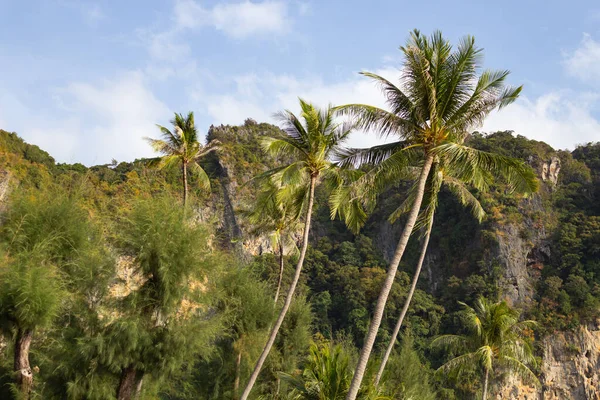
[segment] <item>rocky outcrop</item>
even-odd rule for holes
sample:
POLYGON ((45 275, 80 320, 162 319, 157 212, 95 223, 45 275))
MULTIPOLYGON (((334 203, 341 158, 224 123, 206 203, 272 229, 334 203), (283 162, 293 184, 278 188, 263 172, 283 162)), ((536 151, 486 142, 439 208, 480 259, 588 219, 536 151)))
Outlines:
POLYGON ((7 198, 9 193, 10 183, 10 179, 11 175, 10 175, 9 171, 0 170, 0 207, 5 202, 7 198))
POLYGON ((553 155, 547 162, 542 163, 541 178, 543 182, 549 182, 555 186, 558 182, 558 178, 561 167, 561 162, 559 158, 553 155))
POLYGON ((600 327, 598 325, 589 327, 580 327, 576 332, 562 332, 551 335, 543 340, 543 359, 541 367, 541 389, 528 385, 524 385, 519 382, 510 382, 500 390, 497 398, 502 399, 527 400, 600 400, 600 327))

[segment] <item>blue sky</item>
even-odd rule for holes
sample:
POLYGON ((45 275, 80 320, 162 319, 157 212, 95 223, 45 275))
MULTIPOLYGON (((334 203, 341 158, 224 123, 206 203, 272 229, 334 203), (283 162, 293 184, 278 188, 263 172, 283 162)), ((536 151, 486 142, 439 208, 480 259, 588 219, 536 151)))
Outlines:
MULTIPOLYGON (((295 109, 298 95, 322 105, 359 101, 383 106, 383 100, 376 87, 356 73, 364 69, 393 78, 398 76, 399 60, 398 46, 404 43, 410 30, 416 27, 427 34, 438 28, 454 43, 462 36, 471 33, 485 50, 485 67, 511 70, 510 83, 526 85, 520 101, 499 113, 492 115, 482 130, 510 129, 521 135, 545 141, 558 148, 572 148, 578 143, 600 140, 600 4, 597 0, 579 1, 430 1, 425 3, 397 1, 236 0, 224 1, 195 0, 151 1, 0 0, 0 128, 14 132, 49 151, 59 161, 93 164, 132 159, 153 154, 141 137, 157 135, 154 123, 167 124, 173 112, 195 111, 198 126, 205 132, 211 124, 242 123, 246 117, 272 122, 272 113, 283 108, 295 109)), ((353 146, 368 146, 378 142, 373 136, 357 132, 350 141, 353 146)))

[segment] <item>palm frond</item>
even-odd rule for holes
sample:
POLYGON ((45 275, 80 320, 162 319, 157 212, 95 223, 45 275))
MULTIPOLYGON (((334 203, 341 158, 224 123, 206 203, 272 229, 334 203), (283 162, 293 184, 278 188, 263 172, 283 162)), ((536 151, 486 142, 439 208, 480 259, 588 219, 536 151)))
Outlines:
POLYGON ((188 164, 189 170, 193 176, 197 179, 198 184, 202 189, 206 190, 210 190, 210 179, 203 168, 196 162, 191 162, 193 163, 188 164))
POLYGON ((538 190, 538 182, 532 169, 520 160, 493 153, 486 152, 479 150, 457 143, 445 143, 433 148, 432 153, 438 156, 446 159, 448 164, 452 164, 457 178, 479 190, 487 190, 494 176, 502 178, 507 185, 510 192, 515 192, 526 195, 533 193, 538 190))
POLYGON ((389 111, 376 107, 363 104, 347 104, 335 108, 337 114, 341 116, 348 116, 352 118, 354 126, 358 129, 375 132, 381 137, 387 137, 391 135, 395 135, 404 140, 408 139, 417 135, 422 130, 419 126, 410 120, 402 118, 389 111))

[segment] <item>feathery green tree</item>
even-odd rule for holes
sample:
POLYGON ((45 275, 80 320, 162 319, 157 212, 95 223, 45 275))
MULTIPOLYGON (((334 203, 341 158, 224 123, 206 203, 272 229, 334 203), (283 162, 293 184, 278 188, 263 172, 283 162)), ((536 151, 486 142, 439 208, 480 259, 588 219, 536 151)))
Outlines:
POLYGON ((146 138, 155 151, 163 155, 158 164, 160 168, 169 167, 180 163, 182 167, 183 195, 183 199, 184 207, 187 203, 188 191, 188 169, 196 178, 202 189, 210 190, 210 180, 204 169, 197 163, 200 158, 217 149, 219 144, 217 141, 212 141, 204 146, 198 141, 198 133, 194 123, 194 116, 193 112, 189 112, 187 116, 176 113, 174 118, 171 122, 173 126, 173 132, 163 126, 157 125, 162 134, 162 139, 158 139, 146 138))
MULTIPOLYGON (((369 173, 376 186, 391 182, 387 179, 417 160, 421 161, 421 171, 416 183, 414 199, 407 216, 407 220, 388 270, 360 356, 347 399, 354 400, 357 396, 380 325, 385 307, 397 270, 418 217, 432 166, 437 157, 443 157, 446 163, 460 172, 463 181, 484 184, 484 176, 492 171, 497 172, 503 171, 506 176, 517 176, 521 162, 471 148, 463 143, 470 129, 481 123, 489 113, 513 102, 519 95, 522 87, 514 88, 504 86, 508 71, 480 71, 482 51, 477 48, 473 37, 467 36, 460 43, 456 51, 440 32, 436 32, 429 38, 414 30, 405 46, 401 48, 404 58, 401 80, 399 86, 376 74, 362 73, 382 86, 390 111, 363 104, 351 104, 338 107, 339 114, 354 116, 356 125, 367 130, 376 130, 382 136, 396 135, 400 140, 366 149, 350 149, 341 154, 343 164, 359 164, 364 163, 377 165, 369 173)), ((516 179, 519 190, 525 192, 535 190, 528 179, 516 179)), ((360 224, 360 219, 366 218, 366 212, 346 220, 352 225, 360 224)))
POLYGON ((304 229, 301 248, 294 275, 279 316, 273 327, 267 342, 241 397, 242 400, 247 400, 264 363, 276 339, 279 330, 289 308, 300 277, 307 249, 316 186, 324 179, 340 177, 331 159, 350 134, 352 128, 351 124, 341 124, 335 121, 332 107, 321 110, 315 106, 300 99, 301 120, 290 111, 285 111, 277 115, 283 124, 284 136, 272 138, 266 138, 264 144, 267 151, 275 155, 283 155, 294 160, 289 164, 275 169, 266 173, 279 188, 277 195, 277 202, 294 204, 298 208, 305 209, 304 229))
POLYGON ((94 234, 90 228, 88 214, 72 200, 51 190, 34 193, 24 193, 13 198, 8 207, 1 229, 1 245, 4 252, 0 265, 0 326, 2 333, 14 339, 14 367, 17 391, 25 398, 30 398, 33 390, 35 368, 31 368, 29 356, 34 333, 48 327, 54 320, 67 298, 65 276, 67 268, 74 268, 81 263, 80 256, 84 251, 94 234))
POLYGON ((116 244, 117 248, 125 254, 131 255, 134 281, 132 287, 119 294, 120 304, 117 317, 106 328, 97 345, 100 361, 120 376, 116 396, 118 400, 130 400, 142 389, 142 380, 146 378, 169 387, 185 365, 190 366, 197 357, 206 356, 212 351, 212 343, 220 331, 219 316, 212 311, 210 305, 214 298, 212 289, 217 283, 215 273, 220 261, 219 256, 209 247, 205 228, 186 219, 185 210, 172 206, 172 200, 167 197, 148 200, 139 200, 119 223, 116 244))
POLYGON ((528 368, 526 364, 535 365, 535 360, 531 344, 526 340, 524 331, 531 328, 535 321, 519 321, 519 313, 515 310, 510 308, 505 301, 493 303, 482 297, 476 301, 473 308, 461 303, 466 308, 467 314, 466 323, 467 335, 443 335, 437 338, 432 342, 432 346, 449 350, 460 355, 450 360, 439 368, 437 372, 461 374, 466 371, 479 371, 482 375, 482 399, 486 400, 488 393, 489 377, 490 373, 503 372, 517 376, 539 385, 539 381, 533 372, 528 368))

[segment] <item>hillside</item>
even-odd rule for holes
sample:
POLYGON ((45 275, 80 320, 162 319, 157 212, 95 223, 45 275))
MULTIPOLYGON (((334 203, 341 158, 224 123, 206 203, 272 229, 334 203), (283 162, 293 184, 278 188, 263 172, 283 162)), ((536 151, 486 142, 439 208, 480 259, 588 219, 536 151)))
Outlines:
MULTIPOLYGON (((442 359, 427 348, 430 338, 442 333, 460 331, 461 307, 457 301, 472 303, 478 296, 505 299, 539 324, 531 335, 541 361, 539 371, 546 399, 580 399, 583 393, 597 393, 600 388, 600 326, 596 326, 600 313, 600 143, 588 143, 571 152, 554 150, 546 144, 506 132, 498 132, 488 135, 476 133, 468 140, 472 146, 525 160, 536 172, 541 182, 541 191, 528 199, 509 194, 501 184, 488 193, 478 195, 488 216, 480 225, 449 193, 443 192, 421 281, 409 313, 406 333, 413 338, 418 360, 424 370, 438 367, 442 359)), ((386 218, 406 195, 407 183, 399 182, 383 195, 360 235, 354 235, 339 221, 330 221, 325 188, 319 189, 313 230, 300 290, 310 305, 313 317, 310 335, 342 339, 348 345, 361 346, 386 268, 400 234, 402 221, 390 224, 386 218)), ((253 228, 243 212, 254 205, 257 187, 254 176, 276 165, 278 161, 266 155, 260 145, 260 137, 278 134, 280 128, 248 119, 244 125, 210 127, 207 138, 221 141, 221 150, 208 156, 201 163, 211 178, 211 193, 204 193, 191 182, 197 220, 211 226, 218 248, 241 257, 270 286, 276 281, 277 265, 269 240, 251 235, 253 228)), ((0 204, 5 207, 12 193, 58 185, 66 191, 79 193, 87 211, 101 219, 128 207, 133 198, 150 198, 163 192, 177 197, 182 189, 177 170, 158 171, 145 160, 96 166, 56 164, 50 155, 37 147, 26 143, 13 133, 0 131, 0 204)), ((401 308, 418 254, 418 241, 413 239, 388 303, 377 346, 384 346, 401 308)), ((440 398, 471 398, 477 389, 471 383, 458 379, 440 398)), ((215 382, 231 382, 232 376, 211 371, 208 378, 195 376, 197 386, 206 380, 213 382, 194 393, 207 399, 211 390, 216 393, 215 382)), ((515 383, 503 388, 506 398, 531 399, 536 389, 515 383)), ((291 279, 292 260, 288 258, 284 285, 291 279)), ((214 366, 214 361, 200 361, 200 369, 214 366)), ((242 364, 243 377, 251 366, 242 364)), ((432 378, 434 388, 444 385, 432 378)), ((398 386, 406 384, 399 377, 398 386)), ((234 362, 225 357, 223 363, 234 362)))

